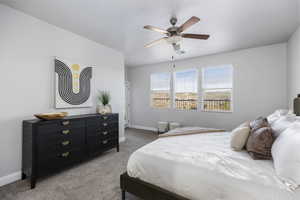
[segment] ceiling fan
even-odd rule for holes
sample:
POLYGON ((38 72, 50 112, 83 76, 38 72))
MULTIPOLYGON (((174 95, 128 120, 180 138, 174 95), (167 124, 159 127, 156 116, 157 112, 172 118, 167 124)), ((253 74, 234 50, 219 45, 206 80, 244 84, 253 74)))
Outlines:
POLYGON ((206 40, 210 37, 209 35, 201 34, 197 34, 183 33, 183 31, 184 31, 193 25, 199 22, 201 20, 197 17, 193 16, 183 24, 179 27, 175 26, 177 22, 177 18, 173 16, 170 20, 170 22, 172 26, 166 30, 165 30, 149 25, 144 26, 144 28, 150 30, 158 32, 167 35, 164 37, 149 43, 144 46, 146 47, 150 47, 164 41, 172 45, 176 53, 181 54, 186 53, 181 49, 180 45, 180 41, 184 38, 197 39, 206 40))

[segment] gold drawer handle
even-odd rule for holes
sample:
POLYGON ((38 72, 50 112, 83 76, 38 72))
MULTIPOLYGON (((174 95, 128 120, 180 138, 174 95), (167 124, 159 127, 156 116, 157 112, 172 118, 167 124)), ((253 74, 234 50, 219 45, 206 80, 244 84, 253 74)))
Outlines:
POLYGON ((108 140, 104 140, 103 142, 102 140, 102 144, 107 144, 108 142, 108 140))
POLYGON ((70 124, 70 121, 64 121, 61 123, 65 126, 70 124))
POLYGON ((64 141, 60 144, 62 144, 62 146, 66 146, 70 144, 70 141, 66 140, 68 141, 64 141))
POLYGON ((70 152, 64 152, 66 153, 62 153, 61 156, 65 158, 69 156, 70 154, 70 152))
POLYGON ((61 132, 65 135, 69 134, 70 132, 70 130, 64 130, 61 132))
POLYGON ((109 132, 105 131, 101 133, 104 135, 107 135, 108 133, 109 132))
POLYGON ((107 123, 103 123, 103 126, 107 126, 108 124, 107 123))

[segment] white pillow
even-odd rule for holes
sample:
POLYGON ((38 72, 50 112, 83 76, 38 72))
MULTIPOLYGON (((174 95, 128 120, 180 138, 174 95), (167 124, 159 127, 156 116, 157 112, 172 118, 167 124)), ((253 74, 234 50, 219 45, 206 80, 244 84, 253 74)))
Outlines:
POLYGON ((250 121, 247 121, 243 123, 236 128, 243 127, 249 127, 250 129, 250 121))
POLYGON ((293 115, 286 115, 281 117, 273 123, 272 122, 271 127, 273 131, 275 138, 277 138, 277 137, 294 123, 296 119, 293 115))
POLYGON ((294 123, 291 127, 285 130, 275 141, 272 147, 272 156, 274 161, 274 165, 276 173, 287 183, 295 188, 300 186, 300 149, 299 151, 300 143, 300 123, 294 123))
POLYGON ((236 151, 241 151, 245 146, 249 136, 250 132, 250 127, 248 126, 244 123, 232 131, 231 136, 231 148, 236 151))
POLYGON ((267 117, 269 124, 271 124, 275 122, 277 120, 282 116, 284 116, 288 114, 289 112, 289 110, 283 109, 279 109, 277 110, 273 113, 271 114, 267 117))

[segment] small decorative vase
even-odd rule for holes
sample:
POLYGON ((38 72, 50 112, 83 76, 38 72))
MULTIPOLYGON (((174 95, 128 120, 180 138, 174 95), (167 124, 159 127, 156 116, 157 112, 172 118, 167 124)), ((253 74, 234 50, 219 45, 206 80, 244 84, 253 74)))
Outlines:
POLYGON ((294 100, 294 114, 296 114, 296 116, 300 116, 300 94, 298 94, 298 95, 294 100))
POLYGON ((97 112, 100 114, 107 114, 112 113, 112 109, 110 104, 106 104, 108 105, 98 105, 97 108, 97 112))

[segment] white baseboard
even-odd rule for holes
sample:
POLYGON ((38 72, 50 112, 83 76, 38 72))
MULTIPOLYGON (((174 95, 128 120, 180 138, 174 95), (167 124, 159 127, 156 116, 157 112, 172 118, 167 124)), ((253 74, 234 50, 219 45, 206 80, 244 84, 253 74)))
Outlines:
POLYGON ((0 187, 8 184, 12 183, 21 179, 21 172, 17 172, 1 177, 0 178, 0 187))
POLYGON ((147 130, 157 132, 157 128, 143 126, 135 125, 130 125, 129 128, 133 128, 138 129, 147 130))
POLYGON ((119 137, 119 143, 124 142, 125 142, 126 138, 125 137, 121 137, 120 139, 119 137))

